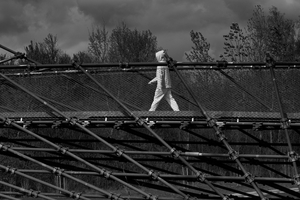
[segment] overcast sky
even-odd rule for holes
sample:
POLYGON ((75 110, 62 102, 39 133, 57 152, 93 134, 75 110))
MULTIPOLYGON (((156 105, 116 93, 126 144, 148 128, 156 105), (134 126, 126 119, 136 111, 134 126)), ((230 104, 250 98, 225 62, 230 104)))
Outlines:
POLYGON ((200 31, 211 45, 211 55, 217 59, 223 51, 223 35, 229 33, 229 27, 232 22, 237 22, 242 27, 246 27, 247 20, 252 16, 254 5, 262 5, 266 14, 272 6, 276 7, 290 19, 297 19, 300 14, 300 0, 0 0, 0 44, 8 47, 16 51, 24 52, 24 47, 28 45, 31 40, 35 42, 40 42, 50 33, 57 36, 59 46, 62 50, 70 55, 79 51, 86 51, 88 44, 88 36, 93 26, 102 25, 105 23, 109 31, 114 28, 124 21, 130 29, 145 30, 150 30, 157 38, 158 46, 168 49, 169 55, 179 61, 184 61, 184 52, 189 51, 193 45, 189 34, 191 30, 200 31))

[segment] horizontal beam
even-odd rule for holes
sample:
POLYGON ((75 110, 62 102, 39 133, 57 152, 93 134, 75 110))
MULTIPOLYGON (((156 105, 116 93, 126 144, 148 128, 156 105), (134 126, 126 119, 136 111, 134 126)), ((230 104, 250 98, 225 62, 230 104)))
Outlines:
MULTIPOLYGON (((244 182, 245 178, 242 176, 214 176, 206 175, 206 178, 212 181, 239 182, 244 182)), ((164 174, 160 173, 160 177, 167 179, 178 180, 187 180, 191 181, 197 179, 197 175, 184 175, 164 174)), ((255 181, 262 182, 267 182, 288 183, 292 183, 295 181, 291 178, 283 178, 261 177, 255 177, 255 181)), ((135 178, 146 179, 151 178, 151 176, 147 174, 139 173, 122 173, 112 172, 111 174, 117 177, 126 177, 135 178)), ((96 177, 99 173, 91 171, 71 171, 65 170, 64 173, 72 175, 96 175, 96 177)), ((46 170, 35 170, 19 169, 17 170, 23 173, 35 173, 46 174, 50 174, 53 172, 46 170)))
MULTIPOLYGON (((288 155, 269 155, 249 154, 239 154, 240 159, 241 158, 245 158, 268 159, 289 159, 288 155)), ((207 153, 195 152, 182 152, 178 153, 182 156, 197 157, 223 157, 228 158, 228 154, 207 153)), ((170 152, 149 151, 127 151, 125 150, 122 152, 131 155, 158 155, 169 156, 173 154, 170 152)), ((115 151, 109 150, 101 150, 81 149, 69 149, 67 150, 73 153, 86 153, 91 154, 89 153, 104 154, 115 154, 115 151)), ((18 147, 11 147, 11 149, 13 149, 17 151, 21 151, 50 152, 57 152, 57 150, 56 149, 46 148, 38 148, 18 147)))
MULTIPOLYGON (((233 69, 269 69, 264 62, 250 62, 236 63, 230 62, 226 63, 226 67, 220 66, 220 62, 177 62, 173 64, 177 67, 196 66, 203 69, 209 69, 214 70, 222 68, 233 69)), ((91 68, 95 69, 96 68, 121 68, 125 70, 130 70, 131 68, 142 67, 152 67, 160 65, 161 66, 167 66, 167 63, 149 62, 133 62, 129 63, 81 63, 81 67, 86 69, 91 68)), ((68 64, 33 64, 11 65, 0 65, 0 69, 33 69, 31 70, 40 69, 75 69, 74 65, 72 63, 68 64)), ((294 68, 300 68, 300 62, 275 62, 275 68, 283 68, 287 69, 294 68)))
MULTIPOLYGON (((276 120, 281 119, 280 112, 257 112, 253 111, 249 112, 241 111, 213 111, 207 110, 206 112, 212 117, 217 116, 217 118, 234 118, 238 120, 243 120, 243 118, 252 119, 260 119, 265 120, 263 119, 276 120)), ((136 115, 143 117, 156 118, 170 118, 174 119, 179 118, 205 118, 200 112, 196 111, 180 111, 176 112, 172 111, 131 111, 136 115)), ((120 111, 66 111, 62 112, 65 116, 70 117, 75 117, 83 119, 117 118, 132 119, 127 115, 120 111)), ((6 117, 13 118, 45 118, 49 118, 53 117, 46 112, 0 112, 1 115, 6 117)), ((300 118, 300 113, 287 113, 287 117, 291 120, 296 120, 300 118)))
MULTIPOLYGON (((250 129, 258 131, 267 130, 276 130, 281 129, 282 124, 278 119, 278 122, 269 122, 257 121, 256 122, 254 118, 253 121, 249 121, 245 122, 241 121, 237 122, 233 122, 224 120, 219 120, 219 123, 222 124, 222 128, 227 130, 246 129, 250 129)), ((137 123, 137 122, 133 120, 129 121, 121 119, 100 120, 78 119, 83 122, 85 127, 90 128, 107 128, 124 129, 124 130, 132 128, 144 128, 137 123)), ((198 128, 205 129, 211 129, 208 125, 206 120, 202 120, 194 121, 186 119, 170 121, 160 120, 155 120, 152 126, 154 128, 169 128, 192 129, 198 128)), ((41 128, 70 128, 70 123, 57 118, 57 119, 46 120, 42 120, 34 119, 36 120, 26 119, 13 119, 15 123, 21 126, 41 128)), ((296 129, 300 128, 300 123, 298 122, 292 123, 292 121, 287 129, 296 129)), ((0 128, 6 128, 7 126, 6 122, 2 121, 0 124, 0 128)))

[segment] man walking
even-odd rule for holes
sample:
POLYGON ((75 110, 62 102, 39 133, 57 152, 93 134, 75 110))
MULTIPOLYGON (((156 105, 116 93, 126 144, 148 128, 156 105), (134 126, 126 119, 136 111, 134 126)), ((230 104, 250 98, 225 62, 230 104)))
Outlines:
MULTIPOLYGON (((157 86, 155 92, 153 101, 151 107, 148 111, 155 111, 157 108, 160 102, 164 97, 173 110, 174 111, 179 111, 179 108, 177 103, 173 97, 171 93, 171 83, 170 74, 168 66, 157 66, 156 75, 157 76, 148 83, 148 84, 152 84, 156 82, 157 82, 157 86)), ((161 50, 157 52, 156 53, 156 58, 158 62, 166 62, 166 55, 167 57, 165 50, 161 50)))

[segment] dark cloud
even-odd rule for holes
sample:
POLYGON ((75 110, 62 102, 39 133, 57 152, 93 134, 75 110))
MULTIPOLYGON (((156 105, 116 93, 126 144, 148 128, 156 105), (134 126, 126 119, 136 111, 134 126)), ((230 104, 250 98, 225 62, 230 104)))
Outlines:
POLYGON ((251 0, 226 0, 222 1, 218 0, 201 0, 189 0, 185 1, 179 0, 165 0, 161 1, 153 0, 143 0, 135 1, 129 0, 101 1, 93 0, 89 1, 79 0, 78 5, 79 9, 86 15, 92 18, 96 23, 101 24, 105 22, 109 27, 113 27, 117 26, 119 22, 123 21, 131 27, 149 29, 159 33, 163 32, 178 31, 182 32, 187 30, 187 34, 190 30, 197 29, 206 29, 213 25, 226 26, 230 26, 231 22, 239 21, 240 22, 247 20, 251 17, 254 5, 261 3, 262 0, 253 1, 251 0))
POLYGON ((266 15, 272 6, 277 7, 280 12, 285 13, 286 18, 297 19, 300 8, 300 0, 0 0, 0 37, 1 41, 8 42, 12 48, 21 49, 31 41, 41 41, 50 33, 56 35, 61 46, 65 51, 73 53, 87 49, 88 39, 88 34, 94 25, 106 25, 109 31, 118 26, 121 22, 125 22, 129 28, 140 30, 149 30, 157 37, 158 45, 168 49, 176 59, 180 60, 183 56, 185 51, 190 50, 193 45, 190 39, 189 34, 191 30, 201 32, 211 45, 211 54, 217 57, 223 52, 223 35, 229 33, 229 28, 232 22, 238 22, 242 28, 246 26, 247 20, 252 16, 253 10, 255 5, 260 5, 264 8, 266 15))
POLYGON ((45 0, 9 0, 11 1, 4 0, 0 0, 1 5, 0 10, 0 34, 21 34, 27 32, 30 28, 34 28, 39 29, 48 26, 65 23, 69 20, 68 10, 72 5, 75 6, 76 4, 71 1, 65 1, 53 0, 49 1, 45 0))
POLYGON ((22 15, 22 11, 21 13, 19 12, 23 10, 23 6, 17 2, 15 1, 7 1, 3 0, 1 1, 0 14, 0 34, 16 34, 16 33, 28 31, 28 23, 24 17, 22 15))
POLYGON ((78 8, 81 12, 90 17, 97 23, 101 24, 105 23, 108 27, 112 26, 123 21, 129 21, 132 19, 136 18, 138 19, 140 15, 142 15, 147 8, 152 4, 152 0, 137 0, 139 1, 133 0, 100 0, 102 1, 96 0, 77 0, 78 8))
POLYGON ((117 27, 122 20, 131 28, 135 28, 139 30, 150 30, 153 34, 157 36, 158 41, 158 45, 168 49, 177 59, 181 59, 184 51, 189 50, 191 46, 190 38, 189 34, 191 30, 204 31, 212 26, 218 26, 222 28, 225 26, 229 26, 231 22, 231 15, 226 14, 227 10, 224 10, 224 5, 223 1, 215 0, 206 1, 192 0, 185 1, 179 0, 165 0, 161 1, 155 0, 141 0, 137 1, 129 0, 106 0, 102 1, 92 0, 88 1, 84 0, 78 0, 78 8, 83 14, 90 17, 97 25, 105 23, 110 29, 117 27))
POLYGON ((93 19, 95 23, 101 24, 105 23, 109 27, 113 28, 123 21, 130 26, 140 28, 140 27, 161 32, 191 30, 191 28, 203 27, 204 28, 208 26, 212 23, 224 23, 228 18, 223 9, 223 2, 218 0, 203 1, 195 0, 181 1, 183 0, 162 0, 164 1, 150 0, 104 0, 100 1, 96 0, 78 0, 78 7, 81 12, 93 19))
POLYGON ((251 18, 253 11, 253 10, 256 5, 260 5, 264 2, 266 2, 266 0, 257 0, 255 1, 251 0, 224 0, 225 4, 230 11, 234 14, 235 14, 237 19, 242 22, 246 21, 251 18))
POLYGON ((299 17, 300 1, 298 0, 254 0, 256 1, 250 0, 224 0, 225 4, 230 11, 236 15, 236 19, 238 19, 241 23, 245 24, 246 21, 252 17, 255 6, 260 5, 263 9, 265 15, 268 15, 271 8, 274 7, 278 8, 279 12, 280 12, 286 16, 287 18, 295 20, 299 17))

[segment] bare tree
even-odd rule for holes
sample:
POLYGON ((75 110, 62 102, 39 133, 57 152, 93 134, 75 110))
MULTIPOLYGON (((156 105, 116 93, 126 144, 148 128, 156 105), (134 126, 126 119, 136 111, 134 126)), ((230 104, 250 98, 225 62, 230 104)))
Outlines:
POLYGON ((106 29, 105 25, 101 27, 97 26, 95 29, 94 26, 91 33, 89 33, 89 37, 88 52, 92 54, 95 58, 95 61, 98 62, 108 62, 108 53, 110 45, 109 36, 109 34, 107 30, 106 29))
POLYGON ((296 25, 299 24, 299 20, 296 21, 285 18, 284 14, 279 11, 276 7, 272 7, 269 11, 268 15, 265 15, 264 10, 258 5, 254 9, 252 18, 249 19, 247 29, 249 38, 251 42, 252 50, 252 54, 256 56, 254 56, 254 60, 259 61, 263 61, 267 51, 273 55, 276 60, 284 61, 295 60, 299 55, 298 51, 299 43, 299 37, 296 37, 296 25))
POLYGON ((225 60, 237 62, 247 62, 256 61, 260 62, 264 61, 266 52, 270 52, 276 60, 285 61, 294 60, 299 57, 298 48, 299 50, 300 44, 299 37, 296 36, 296 24, 299 24, 299 21, 295 21, 285 18, 284 14, 279 11, 276 7, 272 7, 269 11, 268 15, 265 14, 261 6, 258 5, 254 8, 252 17, 248 20, 247 27, 244 31, 241 29, 237 23, 233 23, 230 27, 230 31, 228 35, 224 35, 225 42, 224 43, 224 55, 220 56, 225 60))
POLYGON ((224 45, 225 45, 224 50, 225 50, 224 55, 219 56, 224 60, 235 62, 244 62, 251 61, 252 50, 248 36, 244 34, 243 30, 239 27, 238 23, 232 23, 229 34, 223 36, 225 40, 224 45))
POLYGON ((32 41, 31 40, 29 45, 25 47, 25 51, 27 56, 28 57, 32 59, 41 63, 48 63, 48 56, 44 50, 43 45, 40 43, 34 42, 32 41))
POLYGON ((112 30, 112 33, 110 37, 110 42, 109 57, 111 62, 148 62, 154 60, 154 54, 157 48, 157 41, 155 37, 150 30, 142 31, 135 30, 131 30, 125 25, 124 21, 121 25, 112 30))
POLYGON ((59 57, 59 59, 58 63, 61 64, 68 64, 72 62, 72 61, 71 57, 67 54, 66 53, 62 53, 59 57))
POLYGON ((70 57, 64 53, 63 52, 58 46, 57 43, 57 37, 52 35, 53 34, 47 34, 49 35, 45 38, 43 42, 36 42, 30 41, 30 44, 27 46, 25 46, 25 50, 26 54, 28 57, 41 63, 54 64, 61 63, 63 60, 64 64, 70 57))
POLYGON ((188 52, 190 53, 185 53, 187 60, 189 60, 191 62, 210 62, 214 60, 209 54, 210 46, 210 45, 204 37, 201 32, 194 32, 193 30, 190 32, 191 40, 194 44, 194 47, 192 47, 192 51, 188 52))
POLYGON ((57 36, 51 35, 53 34, 48 34, 46 38, 45 38, 43 43, 40 43, 44 52, 48 55, 49 62, 58 63, 59 59, 60 54, 61 56, 62 51, 58 48, 57 41, 57 36))
POLYGON ((93 63, 94 59, 92 55, 90 53, 83 51, 79 51, 79 52, 73 55, 73 59, 83 63, 93 63))
POLYGON ((294 21, 289 19, 285 19, 284 14, 280 13, 276 7, 272 7, 269 12, 270 14, 267 18, 269 32, 268 33, 270 37, 267 38, 269 38, 267 45, 268 51, 272 53, 276 58, 277 60, 286 61, 290 60, 294 60, 295 56, 295 51, 294 47, 295 42, 294 38, 295 34, 295 28, 294 30, 295 23, 294 21))

